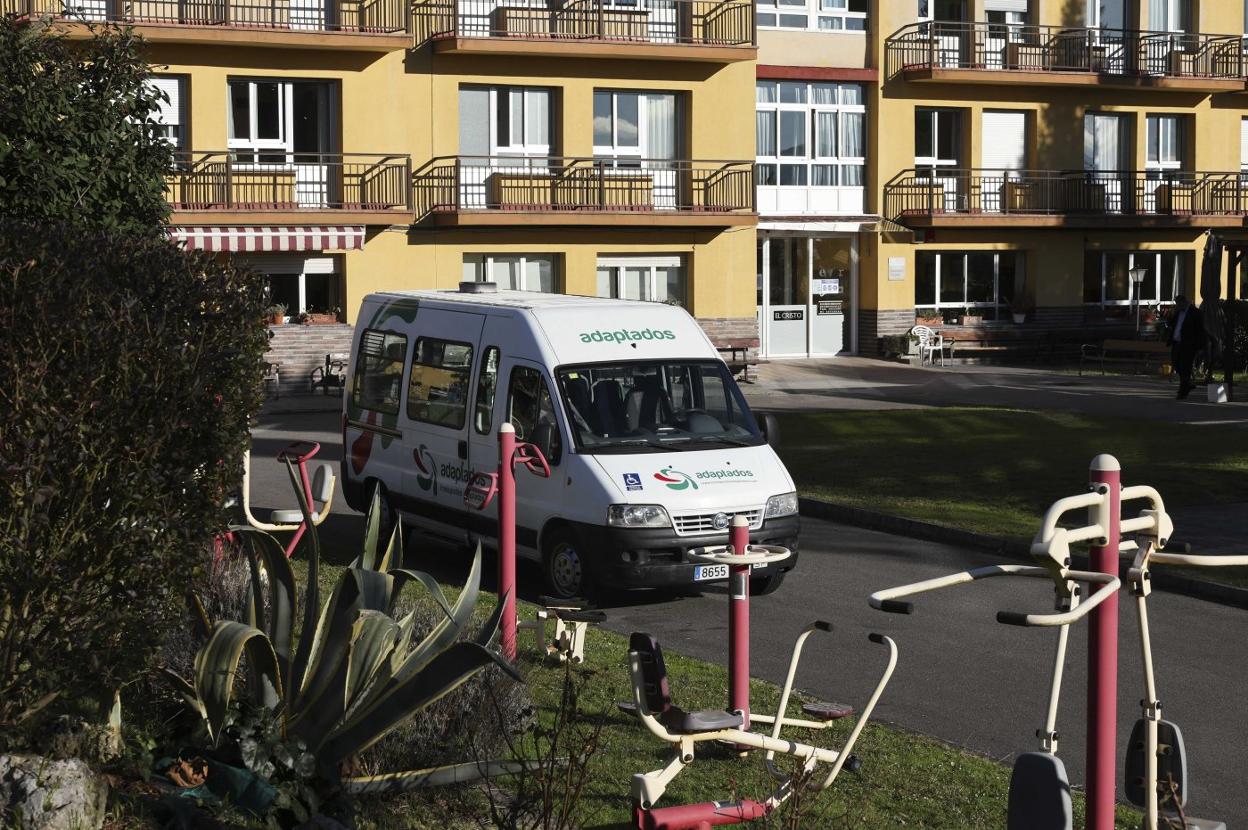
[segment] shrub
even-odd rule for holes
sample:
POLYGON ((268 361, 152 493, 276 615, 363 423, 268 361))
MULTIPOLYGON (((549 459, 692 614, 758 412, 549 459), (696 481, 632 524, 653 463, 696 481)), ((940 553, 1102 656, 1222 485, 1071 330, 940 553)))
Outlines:
POLYGON ((0 15, 0 216, 38 223, 69 221, 86 230, 159 235, 167 210, 163 180, 172 163, 172 150, 159 132, 154 117, 163 95, 145 82, 151 72, 138 37, 126 30, 101 29, 86 41, 68 42, 43 26, 0 15))
POLYGON ((0 713, 0 743, 29 743, 32 711, 61 714, 112 702, 115 689, 135 679, 149 664, 164 632, 181 617, 182 599, 214 533, 224 525, 223 495, 238 484, 250 417, 259 409, 262 356, 267 346, 262 285, 254 276, 201 255, 187 254, 163 239, 105 235, 67 226, 22 224, 0 220, 0 493, 0 713))

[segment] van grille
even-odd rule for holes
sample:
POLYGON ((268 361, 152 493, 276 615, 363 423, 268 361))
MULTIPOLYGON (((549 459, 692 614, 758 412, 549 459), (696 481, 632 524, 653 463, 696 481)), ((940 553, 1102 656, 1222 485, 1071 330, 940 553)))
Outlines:
MULTIPOLYGON (((727 528, 717 529, 714 523, 715 517, 720 511, 672 516, 677 535, 722 534, 729 532, 727 528)), ((733 515, 738 514, 744 515, 747 519, 750 529, 755 530, 762 526, 762 508, 731 509, 722 511, 728 516, 730 522, 733 515)))

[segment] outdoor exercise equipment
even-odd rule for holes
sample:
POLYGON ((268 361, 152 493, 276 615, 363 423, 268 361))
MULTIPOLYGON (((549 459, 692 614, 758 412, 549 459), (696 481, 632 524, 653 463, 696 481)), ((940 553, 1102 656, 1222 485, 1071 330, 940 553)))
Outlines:
POLYGON ((1124 786, 1127 799, 1145 810, 1144 830, 1162 830, 1178 826, 1188 830, 1225 830, 1225 823, 1189 817, 1185 811, 1189 789, 1188 766, 1184 741, 1177 724, 1163 719, 1161 702, 1157 694, 1146 600, 1151 593, 1151 567, 1155 564, 1166 564, 1209 567, 1248 565, 1248 556, 1195 556, 1184 553, 1167 553, 1160 550, 1173 527, 1159 496, 1152 511, 1142 511, 1153 519, 1153 526, 1130 541, 1121 543, 1121 552, 1128 553, 1134 549, 1136 554, 1128 573, 1129 591, 1135 598, 1138 618, 1145 690, 1145 696, 1141 700, 1142 716, 1135 724, 1129 741, 1124 767, 1124 786), (1168 806, 1168 815, 1162 816, 1162 809, 1168 806), (1167 806, 1162 796, 1171 797, 1167 806))
POLYGON ((738 824, 767 816, 809 780, 818 791, 830 787, 844 767, 858 768, 851 751, 897 665, 897 646, 890 638, 877 634, 868 635, 871 641, 889 648, 888 663, 847 742, 839 751, 782 739, 779 734, 784 726, 811 726, 824 729, 831 721, 853 712, 844 706, 822 712, 826 719, 810 722, 784 717, 805 640, 815 631, 832 632, 832 624, 817 620, 802 631, 794 646, 780 702, 769 736, 745 730, 742 712, 723 710, 686 711, 674 705, 661 647, 655 637, 638 632, 631 635, 629 656, 633 693, 633 710, 653 735, 673 745, 673 752, 664 768, 633 776, 634 825, 637 830, 700 830, 714 826, 738 824), (774 792, 764 800, 717 801, 663 808, 654 807, 674 778, 694 760, 696 744, 710 741, 723 742, 739 747, 765 750, 767 770, 780 782, 774 792), (778 770, 774 764, 775 752, 801 759, 801 768, 789 775, 778 770), (831 764, 830 772, 821 779, 812 776, 819 763, 831 764))
POLYGON ((749 576, 754 567, 765 567, 791 557, 791 551, 779 546, 750 544, 748 521, 744 515, 737 514, 732 519, 729 545, 697 548, 689 551, 689 558, 706 563, 727 565, 729 569, 729 693, 728 710, 742 714, 742 729, 750 729, 749 682, 750 673, 749 640, 749 576))
POLYGON ((498 531, 499 595, 506 597, 500 628, 501 653, 510 661, 516 660, 517 622, 515 600, 516 566, 516 493, 515 468, 521 464, 533 474, 549 479, 551 473, 549 464, 539 448, 532 443, 516 442, 514 425, 505 421, 499 428, 499 464, 497 473, 478 472, 473 474, 464 493, 465 504, 478 510, 485 510, 497 494, 498 500, 498 531))
MULTIPOLYGON (((1056 722, 1070 625, 1088 616, 1094 629, 1089 637, 1104 637, 1104 625, 1097 626, 1097 608, 1116 605, 1116 594, 1121 584, 1116 572, 1118 522, 1116 480, 1111 500, 1109 485, 1100 480, 1108 472, 1116 473, 1118 463, 1108 456, 1100 456, 1092 463, 1093 489, 1087 494, 1060 500, 1048 510, 1030 550, 1038 565, 991 565, 880 591, 870 595, 870 606, 888 612, 910 614, 914 607, 902 598, 994 577, 1011 576, 1046 579, 1054 584, 1056 614, 1034 614, 1000 611, 996 619, 1005 625, 1059 627, 1045 727, 1037 733, 1041 740, 1041 752, 1022 753, 1015 761, 1010 784, 1007 825, 1010 830, 1069 830, 1073 825, 1070 785, 1064 765, 1057 756, 1058 736, 1056 722), (1099 561, 1094 558, 1092 571, 1071 570, 1070 543, 1090 540, 1114 553, 1114 562, 1106 571, 1098 568, 1099 561), (1056 525, 1064 513, 1081 508, 1089 508, 1093 524, 1078 528, 1060 528, 1056 525), (1085 600, 1079 583, 1097 587, 1085 600)), ((1089 691, 1090 711, 1105 713, 1102 691, 1115 688, 1098 675, 1111 657, 1116 667, 1116 646, 1111 650, 1102 645, 1100 651, 1093 650, 1089 691)), ((1093 814, 1090 772, 1088 807, 1089 819, 1093 814)), ((1112 776, 1109 789, 1111 801, 1109 826, 1112 830, 1112 776)), ((1097 722, 1090 721, 1089 738, 1096 732, 1097 722)), ((1113 751, 1113 735, 1110 731, 1108 748, 1113 751)))
MULTIPOLYGON (((278 462, 294 464, 297 469, 301 486, 311 511, 312 524, 319 527, 331 511, 336 479, 332 464, 323 462, 316 464, 314 473, 309 477, 308 463, 321 449, 319 442, 293 442, 276 455, 278 462)), ((244 517, 249 525, 265 532, 294 532, 285 548, 287 558, 291 556, 307 528, 307 523, 300 508, 272 510, 269 522, 262 522, 252 514, 250 500, 250 450, 244 452, 241 500, 244 517)))
POLYGON ((533 631, 539 651, 544 651, 547 660, 558 663, 569 662, 575 665, 583 663, 586 631, 589 625, 605 622, 606 616, 604 612, 586 607, 588 603, 579 599, 558 599, 544 596, 539 598, 543 607, 536 610, 535 619, 516 623, 519 630, 533 631), (548 635, 548 624, 553 618, 554 624, 553 636, 548 635))

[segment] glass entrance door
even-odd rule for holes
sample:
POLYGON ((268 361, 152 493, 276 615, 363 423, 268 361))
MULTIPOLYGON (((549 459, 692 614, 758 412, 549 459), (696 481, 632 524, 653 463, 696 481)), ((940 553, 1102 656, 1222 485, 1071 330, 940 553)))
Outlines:
POLYGON ((809 307, 809 263, 806 238, 775 237, 769 240, 769 306, 766 323, 767 331, 768 353, 773 356, 795 356, 807 354, 807 326, 809 307))
POLYGON ((851 319, 854 302, 853 281, 853 239, 845 237, 826 237, 813 239, 813 268, 811 278, 811 316, 810 351, 811 355, 832 356, 844 351, 852 353, 851 330, 851 319))
POLYGON ((769 357, 832 356, 843 353, 853 354, 856 340, 856 244, 854 236, 780 236, 766 235, 759 240, 759 318, 763 354, 769 357))

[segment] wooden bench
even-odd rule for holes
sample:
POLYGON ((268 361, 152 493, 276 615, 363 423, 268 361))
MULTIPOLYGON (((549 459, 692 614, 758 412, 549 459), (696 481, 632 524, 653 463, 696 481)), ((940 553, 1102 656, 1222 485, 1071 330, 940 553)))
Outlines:
POLYGON ((1079 330, 1069 330, 1021 327, 1009 327, 997 328, 985 327, 981 328, 942 328, 941 332, 949 348, 949 358, 966 358, 987 355, 1017 355, 1033 362, 1056 362, 1078 356, 1085 333, 1079 330))
POLYGON ((1107 339, 1098 344, 1083 344, 1081 348, 1081 356, 1079 374, 1082 375, 1084 364, 1090 361, 1099 361, 1102 374, 1105 374, 1105 363, 1130 363, 1137 366, 1143 365, 1147 370, 1155 360, 1159 367, 1171 355, 1171 348, 1163 341, 1151 341, 1116 339, 1107 339))
POLYGON ((758 347, 758 340, 749 338, 719 340, 715 343, 717 350, 723 357, 724 361, 735 377, 739 375, 742 383, 753 383, 749 376, 750 367, 758 365, 759 361, 749 356, 750 350, 758 347))

